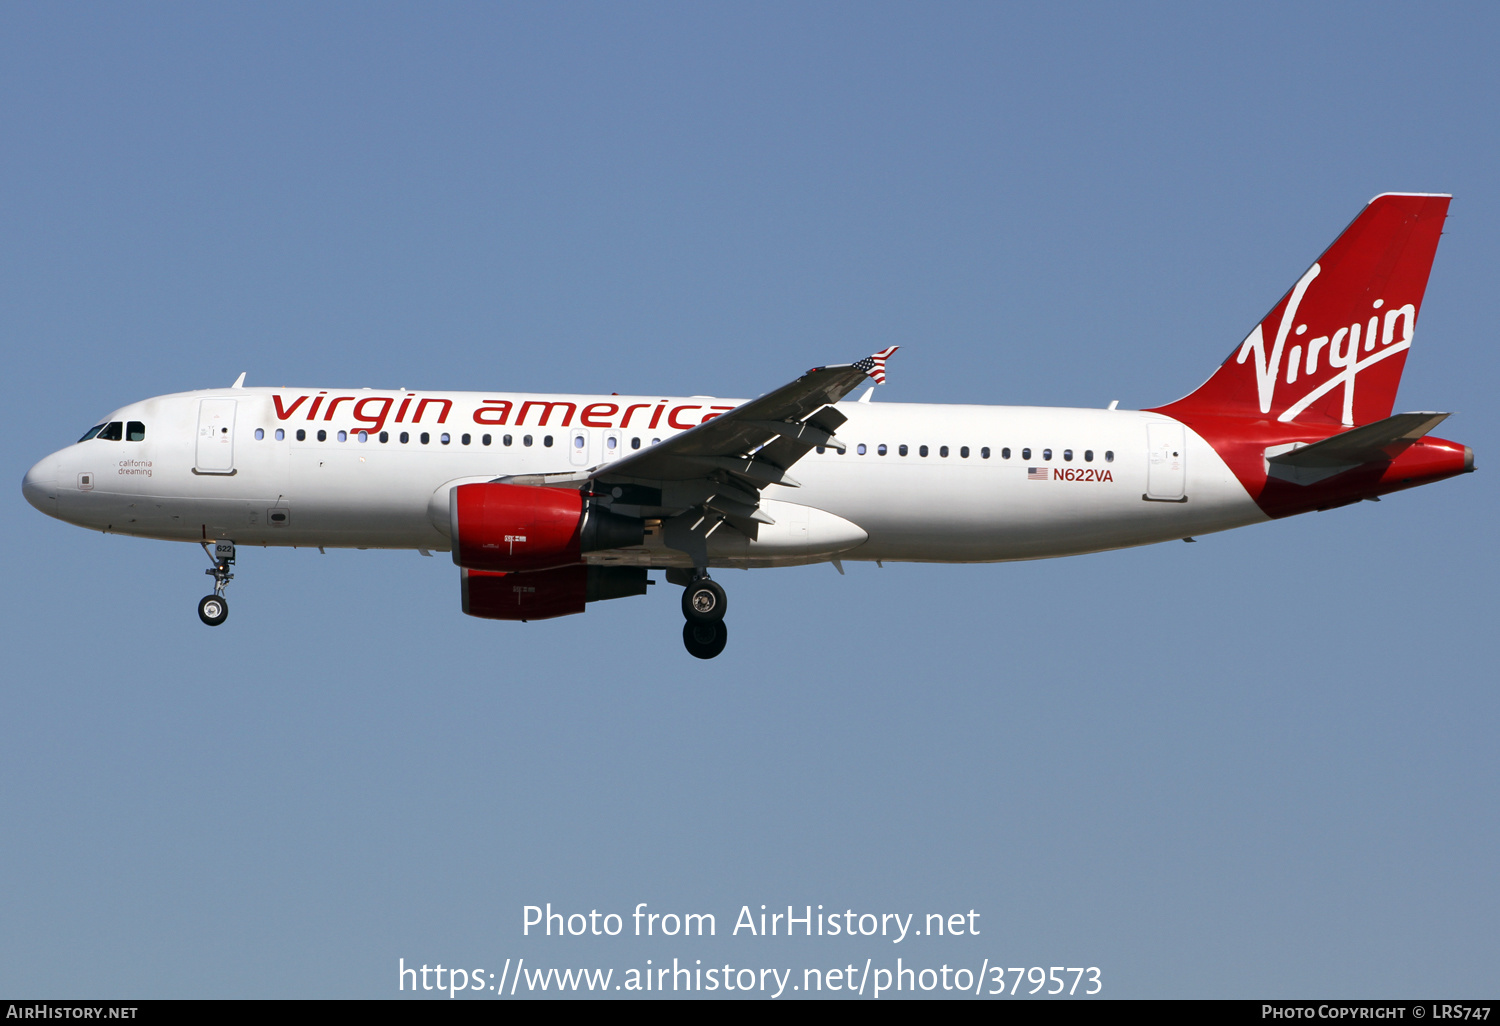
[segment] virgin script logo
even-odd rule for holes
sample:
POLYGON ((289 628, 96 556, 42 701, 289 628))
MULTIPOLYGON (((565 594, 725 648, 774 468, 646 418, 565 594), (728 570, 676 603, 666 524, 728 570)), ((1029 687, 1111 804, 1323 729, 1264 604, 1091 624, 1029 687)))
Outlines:
POLYGON ((1415 306, 1409 303, 1380 311, 1386 305, 1383 299, 1374 299, 1368 323, 1357 322, 1303 344, 1295 341, 1287 352, 1288 337, 1300 338, 1309 330, 1306 323, 1296 324, 1298 312, 1313 280, 1322 272, 1319 264, 1314 264, 1295 285, 1285 308, 1269 356, 1262 324, 1256 326, 1240 347, 1236 362, 1243 365, 1253 352, 1260 411, 1268 415, 1275 404, 1277 385, 1295 385, 1301 376, 1309 385, 1320 376, 1320 358, 1326 353, 1326 377, 1286 408, 1276 419, 1289 423, 1316 401, 1341 385, 1344 389, 1342 423, 1352 426, 1355 389, 1359 372, 1399 352, 1410 349, 1416 318, 1415 306), (1397 321, 1401 322, 1401 336, 1397 339, 1397 321))

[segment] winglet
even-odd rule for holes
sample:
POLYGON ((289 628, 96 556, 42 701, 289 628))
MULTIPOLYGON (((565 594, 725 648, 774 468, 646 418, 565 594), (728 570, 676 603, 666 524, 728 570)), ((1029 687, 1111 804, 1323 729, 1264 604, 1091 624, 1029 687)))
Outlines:
POLYGON ((234 389, 239 389, 243 388, 247 372, 242 372, 230 387, 234 389))
POLYGON ((898 350, 900 346, 891 346, 864 359, 855 362, 852 366, 864 372, 879 384, 885 383, 885 364, 888 358, 898 350))

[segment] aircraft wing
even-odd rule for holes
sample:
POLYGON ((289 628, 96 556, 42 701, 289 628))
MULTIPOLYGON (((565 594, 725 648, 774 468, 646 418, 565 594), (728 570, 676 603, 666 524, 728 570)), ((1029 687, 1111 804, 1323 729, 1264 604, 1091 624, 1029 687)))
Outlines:
MULTIPOLYGON (((873 357, 859 363, 815 368, 790 383, 638 453, 594 469, 594 473, 615 477, 684 480, 703 476, 705 468, 730 470, 750 482, 783 481, 784 471, 815 445, 826 445, 847 418, 831 407, 865 380, 873 357), (734 464, 733 470, 720 460, 734 464)), ((881 363, 894 348, 880 355, 881 363)))
POLYGON ((885 361, 899 348, 895 345, 855 363, 814 368, 786 385, 637 453, 578 472, 503 478, 510 483, 561 486, 589 483, 595 495, 614 507, 644 517, 669 518, 696 510, 696 524, 710 532, 723 521, 754 538, 757 524, 773 522, 759 508, 759 491, 770 484, 798 487, 788 470, 812 448, 822 445, 842 446, 834 434, 848 418, 832 406, 869 377, 883 384, 885 361))

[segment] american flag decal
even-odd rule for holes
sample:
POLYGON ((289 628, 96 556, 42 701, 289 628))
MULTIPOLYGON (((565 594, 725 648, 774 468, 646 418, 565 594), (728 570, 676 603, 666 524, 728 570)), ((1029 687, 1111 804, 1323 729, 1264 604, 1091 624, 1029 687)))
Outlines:
POLYGON ((853 367, 862 371, 875 380, 877 384, 885 384, 885 361, 901 347, 891 346, 871 356, 853 363, 853 367))
POLYGON ((1049 479, 1048 468, 1044 467, 1029 467, 1027 473, 1027 479, 1030 481, 1046 481, 1049 479))

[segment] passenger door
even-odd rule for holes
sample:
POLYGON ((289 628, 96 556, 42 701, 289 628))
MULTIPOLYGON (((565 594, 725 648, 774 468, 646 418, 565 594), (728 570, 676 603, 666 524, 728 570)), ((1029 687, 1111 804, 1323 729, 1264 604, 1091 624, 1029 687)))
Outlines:
POLYGON ((202 399, 200 403, 196 449, 195 471, 200 474, 231 474, 235 473, 233 457, 234 425, 237 399, 202 399))
POLYGON ((1162 501, 1185 501, 1185 435, 1183 425, 1175 422, 1149 422, 1148 427, 1148 442, 1149 456, 1146 499, 1162 501))

